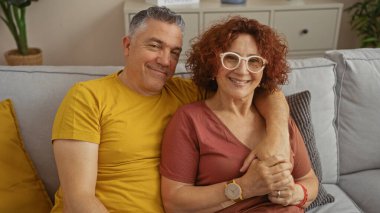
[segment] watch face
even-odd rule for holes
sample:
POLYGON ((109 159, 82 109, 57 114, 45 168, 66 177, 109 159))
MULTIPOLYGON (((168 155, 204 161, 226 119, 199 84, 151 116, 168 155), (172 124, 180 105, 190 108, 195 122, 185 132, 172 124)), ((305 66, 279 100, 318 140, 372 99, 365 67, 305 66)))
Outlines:
POLYGON ((233 183, 229 183, 226 187, 225 190, 225 194, 229 199, 234 200, 239 199, 241 194, 241 189, 237 184, 233 183))

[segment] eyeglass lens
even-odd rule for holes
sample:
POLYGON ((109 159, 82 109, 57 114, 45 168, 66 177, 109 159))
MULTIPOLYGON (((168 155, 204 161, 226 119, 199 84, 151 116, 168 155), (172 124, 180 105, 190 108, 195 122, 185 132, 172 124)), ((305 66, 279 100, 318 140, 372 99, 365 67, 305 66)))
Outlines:
MULTIPOLYGON (((239 56, 234 54, 229 53, 222 56, 222 62, 226 69, 236 69, 239 65, 241 60, 238 59, 240 59, 239 56)), ((264 65, 264 61, 260 58, 256 56, 249 56, 251 57, 248 57, 246 64, 247 63, 248 70, 252 71, 253 72, 257 72, 261 70, 264 65)))

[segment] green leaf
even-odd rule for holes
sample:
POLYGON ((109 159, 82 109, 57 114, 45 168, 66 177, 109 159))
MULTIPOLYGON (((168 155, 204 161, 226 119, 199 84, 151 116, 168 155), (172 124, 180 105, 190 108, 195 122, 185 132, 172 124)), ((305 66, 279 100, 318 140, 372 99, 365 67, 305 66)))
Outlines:
POLYGON ((351 28, 356 31, 358 35, 361 39, 361 43, 362 47, 377 47, 380 42, 380 0, 362 0, 359 2, 357 2, 345 9, 345 12, 349 12, 351 15, 351 21, 350 19, 351 28))
POLYGON ((364 39, 361 41, 369 43, 370 42, 377 42, 378 40, 378 39, 373 37, 369 37, 369 38, 364 39))

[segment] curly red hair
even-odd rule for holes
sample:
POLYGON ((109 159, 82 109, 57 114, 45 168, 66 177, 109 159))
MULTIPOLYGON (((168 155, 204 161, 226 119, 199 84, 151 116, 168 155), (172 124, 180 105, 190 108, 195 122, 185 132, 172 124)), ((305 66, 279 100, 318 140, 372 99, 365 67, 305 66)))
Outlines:
POLYGON ((278 89, 278 86, 287 82, 289 70, 289 66, 286 60, 287 48, 286 42, 270 27, 260 23, 254 19, 250 19, 239 16, 234 16, 215 24, 202 34, 192 41, 191 49, 187 52, 188 58, 186 65, 186 69, 193 71, 193 80, 198 86, 207 90, 216 91, 217 87, 213 79, 217 74, 218 70, 221 65, 219 55, 228 50, 234 40, 241 34, 245 33, 251 35, 255 40, 260 55, 268 61, 263 72, 263 77, 259 85, 268 91, 272 92, 278 89))

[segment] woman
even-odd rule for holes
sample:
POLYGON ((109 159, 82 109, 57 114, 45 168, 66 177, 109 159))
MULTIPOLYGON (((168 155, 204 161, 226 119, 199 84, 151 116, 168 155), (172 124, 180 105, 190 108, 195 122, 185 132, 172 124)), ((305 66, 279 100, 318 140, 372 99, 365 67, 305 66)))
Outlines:
POLYGON ((252 102, 255 90, 260 89, 272 92, 278 89, 278 85, 286 82, 288 69, 285 57, 287 49, 280 38, 272 29, 253 20, 240 17, 232 17, 227 21, 214 25, 193 43, 187 66, 194 74, 193 79, 198 86, 214 93, 211 97, 201 102, 187 105, 178 110, 168 125, 163 139, 161 164, 160 169, 162 177, 161 187, 163 203, 167 212, 273 212, 302 212, 316 197, 318 190, 318 181, 312 169, 302 137, 293 121, 289 120, 289 132, 293 156, 290 161, 275 157, 259 161, 254 159, 246 172, 239 171, 248 153, 266 136, 265 122, 252 102))

